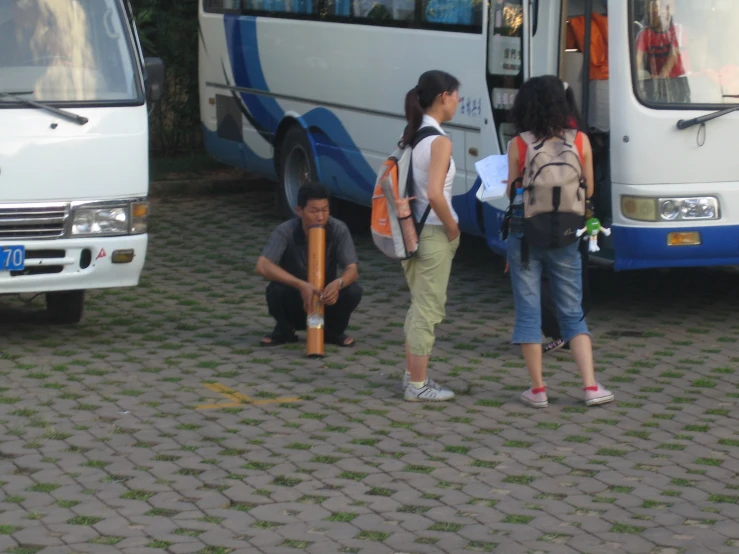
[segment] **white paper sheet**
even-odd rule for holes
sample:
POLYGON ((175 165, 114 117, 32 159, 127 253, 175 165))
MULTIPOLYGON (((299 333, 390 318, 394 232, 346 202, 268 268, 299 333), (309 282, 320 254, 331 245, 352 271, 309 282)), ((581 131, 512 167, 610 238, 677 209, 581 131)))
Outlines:
POLYGON ((491 155, 475 163, 475 167, 477 174, 481 177, 482 184, 477 193, 477 198, 482 201, 505 197, 507 186, 505 182, 508 178, 508 162, 507 155, 491 155))

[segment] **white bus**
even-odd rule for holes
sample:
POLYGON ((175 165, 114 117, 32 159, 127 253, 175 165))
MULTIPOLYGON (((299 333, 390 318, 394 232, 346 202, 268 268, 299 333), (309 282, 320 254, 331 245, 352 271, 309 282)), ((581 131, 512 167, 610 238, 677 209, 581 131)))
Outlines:
POLYGON ((476 197, 480 184, 473 164, 488 155, 504 153, 513 134, 509 109, 522 82, 531 76, 557 74, 575 90, 596 151, 596 215, 613 231, 596 257, 618 270, 739 264, 739 112, 739 32, 739 2, 733 0, 310 0, 201 0, 199 58, 201 118, 208 151, 217 159, 276 180, 286 217, 292 214, 297 188, 309 178, 326 184, 336 198, 368 207, 377 169, 394 146, 404 127, 403 98, 423 71, 437 68, 454 74, 462 83, 459 113, 446 128, 453 141, 457 171, 453 200, 463 232, 483 237, 495 252, 505 252, 498 230, 507 199, 480 202, 476 197))
POLYGON ((148 183, 148 123, 147 100, 156 100, 163 84, 163 66, 160 59, 143 59, 128 0, 0 0, 0 294, 45 293, 47 310, 52 321, 75 324, 82 316, 86 289, 137 285, 147 251, 148 183))

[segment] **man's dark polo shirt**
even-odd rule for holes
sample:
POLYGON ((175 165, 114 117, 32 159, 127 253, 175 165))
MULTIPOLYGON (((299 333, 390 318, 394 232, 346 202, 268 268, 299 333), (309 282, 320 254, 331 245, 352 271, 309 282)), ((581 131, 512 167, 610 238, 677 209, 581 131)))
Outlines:
MULTIPOLYGON (((302 227, 302 219, 294 218, 280 225, 274 230, 262 252, 263 256, 297 278, 307 281, 308 261, 308 251, 307 238, 302 227)), ((356 251, 349 230, 343 222, 333 217, 329 217, 326 226, 326 257, 325 284, 327 285, 337 278, 337 267, 344 268, 349 265, 358 263, 356 251)))

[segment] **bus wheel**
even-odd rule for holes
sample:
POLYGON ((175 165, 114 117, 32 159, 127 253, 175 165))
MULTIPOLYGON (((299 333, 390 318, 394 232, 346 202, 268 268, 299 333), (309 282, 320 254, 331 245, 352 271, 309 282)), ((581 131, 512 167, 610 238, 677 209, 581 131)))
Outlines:
POLYGON ((79 323, 83 315, 85 292, 84 290, 69 291, 51 292, 46 293, 46 301, 47 313, 51 321, 58 324, 74 324, 79 323))
POLYGON ((283 214, 287 218, 291 218, 297 215, 295 210, 298 204, 298 191, 301 186, 317 179, 317 174, 311 148, 303 130, 297 125, 288 130, 283 140, 280 157, 281 183, 279 191, 283 214))

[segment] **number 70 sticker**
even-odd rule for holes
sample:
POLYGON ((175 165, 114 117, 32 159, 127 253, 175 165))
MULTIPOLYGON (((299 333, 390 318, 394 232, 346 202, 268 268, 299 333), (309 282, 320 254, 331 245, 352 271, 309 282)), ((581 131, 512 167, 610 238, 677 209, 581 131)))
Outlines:
POLYGON ((20 271, 24 269, 25 263, 25 250, 24 246, 4 246, 0 251, 0 270, 9 271, 20 271))

